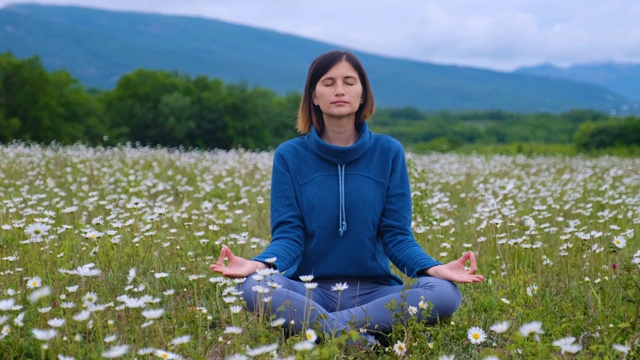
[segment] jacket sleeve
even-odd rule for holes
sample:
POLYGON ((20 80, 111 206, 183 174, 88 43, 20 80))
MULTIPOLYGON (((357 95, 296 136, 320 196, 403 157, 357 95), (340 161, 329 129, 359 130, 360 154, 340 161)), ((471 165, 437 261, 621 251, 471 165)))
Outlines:
POLYGON ((417 277, 420 270, 425 270, 431 267, 442 264, 427 254, 414 238, 411 227, 412 213, 411 192, 405 154, 401 146, 398 142, 391 160, 391 169, 380 227, 384 250, 387 256, 397 268, 410 277, 417 277))
POLYGON ((280 272, 292 268, 300 258, 304 245, 304 224, 300 206, 297 195, 299 192, 295 185, 294 175, 288 165, 279 147, 274 156, 271 186, 271 229, 272 237, 270 245, 259 255, 252 259, 263 262, 271 258, 276 258, 274 265, 280 272))

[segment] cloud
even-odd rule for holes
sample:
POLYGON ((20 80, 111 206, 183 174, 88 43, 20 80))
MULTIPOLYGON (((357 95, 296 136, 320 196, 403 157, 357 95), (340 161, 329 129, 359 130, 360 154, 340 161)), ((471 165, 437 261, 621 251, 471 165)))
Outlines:
MULTIPOLYGON (((366 0, 359 1, 325 0, 321 1, 293 0, 268 1, 258 0, 184 0, 179 2, 152 0, 67 0, 66 4, 129 10, 208 17, 292 34, 376 54, 434 62, 508 70, 521 66, 543 63, 554 63, 560 65, 611 60, 640 63, 640 8, 635 0, 536 0, 389 0, 366 0)), ((45 4, 61 3, 55 0, 40 0, 45 4)), ((0 6, 11 1, 0 0, 0 6)))

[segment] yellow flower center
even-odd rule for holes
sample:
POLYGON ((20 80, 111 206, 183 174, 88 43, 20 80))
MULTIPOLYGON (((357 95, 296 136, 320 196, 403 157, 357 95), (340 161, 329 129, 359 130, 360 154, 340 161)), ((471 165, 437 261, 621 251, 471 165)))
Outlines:
POLYGON ((471 336, 476 340, 478 340, 480 337, 481 336, 477 333, 475 333, 471 336))
POLYGON ((160 357, 164 359, 167 359, 168 358, 168 354, 166 353, 162 353, 160 357))
POLYGON ((33 281, 32 284, 33 287, 35 287, 39 284, 38 283, 37 281, 33 281))

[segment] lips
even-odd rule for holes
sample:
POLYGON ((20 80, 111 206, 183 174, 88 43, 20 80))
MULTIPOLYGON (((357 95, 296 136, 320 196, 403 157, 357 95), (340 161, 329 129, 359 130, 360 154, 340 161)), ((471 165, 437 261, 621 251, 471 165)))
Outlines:
POLYGON ((337 100, 339 101, 335 101, 330 104, 336 105, 347 104, 348 104, 348 102, 343 100, 337 100))

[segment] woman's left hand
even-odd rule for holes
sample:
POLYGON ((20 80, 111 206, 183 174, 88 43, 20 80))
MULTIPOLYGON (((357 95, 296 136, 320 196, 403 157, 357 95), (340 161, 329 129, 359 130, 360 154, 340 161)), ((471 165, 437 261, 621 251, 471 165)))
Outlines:
POLYGON ((476 275, 477 265, 475 254, 471 251, 465 253, 462 257, 454 261, 441 265, 434 266, 426 270, 426 275, 460 283, 466 283, 481 282, 484 280, 484 276, 477 274, 476 275), (465 268, 465 264, 469 261, 470 263, 470 267, 468 271, 465 268))

